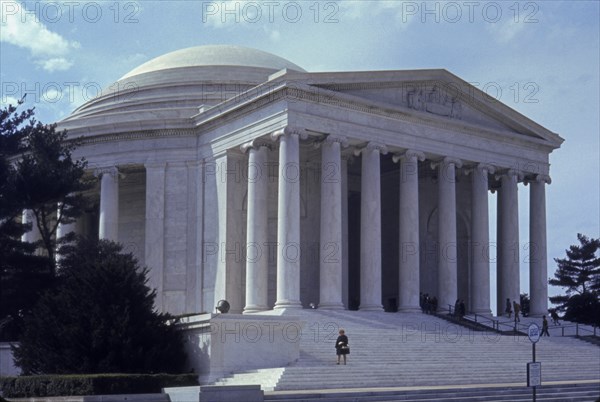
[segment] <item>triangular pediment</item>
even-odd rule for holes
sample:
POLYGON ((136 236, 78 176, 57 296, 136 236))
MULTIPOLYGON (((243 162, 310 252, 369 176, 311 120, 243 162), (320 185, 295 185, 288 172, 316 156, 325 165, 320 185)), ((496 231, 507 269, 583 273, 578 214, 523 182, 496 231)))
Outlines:
POLYGON ((542 142, 557 148, 564 141, 561 137, 507 106, 470 84, 445 70, 409 70, 401 71, 351 72, 335 73, 307 73, 301 80, 305 84, 333 93, 337 93, 352 97, 357 102, 363 101, 369 103, 402 110, 424 120, 433 119, 438 121, 446 119, 448 124, 457 123, 492 131, 507 133, 542 142))
POLYGON ((376 102, 382 102, 390 105, 403 107, 412 111, 470 123, 497 130, 513 130, 506 122, 493 118, 479 110, 464 99, 464 95, 460 94, 455 91, 451 92, 437 83, 420 82, 422 83, 412 83, 376 89, 353 89, 339 91, 376 102))

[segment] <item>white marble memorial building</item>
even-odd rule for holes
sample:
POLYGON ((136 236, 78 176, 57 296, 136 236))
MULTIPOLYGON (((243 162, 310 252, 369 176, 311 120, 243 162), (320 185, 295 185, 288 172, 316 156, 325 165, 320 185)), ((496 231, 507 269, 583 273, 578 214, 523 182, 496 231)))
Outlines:
POLYGON ((532 314, 547 312, 546 214, 545 189, 549 182, 549 154, 563 143, 561 137, 518 113, 445 70, 412 70, 310 73, 284 59, 264 52, 235 46, 203 46, 176 51, 154 59, 129 72, 98 97, 84 104, 58 125, 73 137, 85 137, 77 153, 86 157, 99 182, 92 196, 96 205, 75 224, 60 228, 61 233, 72 230, 121 242, 151 269, 151 283, 157 290, 157 308, 174 314, 212 312, 217 300, 228 299, 234 312, 256 312, 268 309, 299 308, 315 303, 319 308, 404 311, 419 310, 419 292, 438 296, 440 309, 463 298, 469 311, 490 314, 490 256, 497 256, 497 295, 501 310, 506 299, 519 299, 519 260, 529 260, 530 288, 532 314), (517 190, 524 185, 530 185, 530 240, 519 237, 517 190), (497 245, 489 246, 489 218, 497 219, 497 245), (489 197, 497 197, 497 218, 488 214, 489 197))

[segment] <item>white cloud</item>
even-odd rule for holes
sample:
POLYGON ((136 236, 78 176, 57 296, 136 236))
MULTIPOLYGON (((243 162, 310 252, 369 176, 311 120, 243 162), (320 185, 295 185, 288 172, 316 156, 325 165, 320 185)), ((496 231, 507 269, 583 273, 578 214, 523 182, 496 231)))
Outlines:
POLYGON ((41 60, 36 63, 41 66, 45 70, 49 72, 60 71, 64 71, 69 69, 73 64, 73 62, 64 58, 50 58, 52 59, 41 60))
POLYGON ((6 95, 8 96, 3 95, 0 99, 0 107, 4 108, 10 105, 16 106, 18 103, 18 99, 15 98, 11 96, 6 95))
POLYGON ((491 32, 495 39, 498 43, 505 44, 509 42, 518 36, 522 32, 526 25, 522 22, 516 22, 511 19, 507 19, 506 21, 488 24, 487 27, 488 31, 491 32))
POLYGON ((36 58, 36 63, 41 65, 47 71, 58 71, 67 69, 73 64, 66 60, 65 56, 69 54, 72 49, 79 49, 80 43, 73 41, 69 41, 58 34, 51 31, 34 16, 26 12, 23 5, 16 1, 8 0, 2 2, 2 18, 0 24, 0 42, 5 42, 29 50, 32 56, 36 58))
POLYGON ((340 1, 335 3, 338 8, 341 17, 359 21, 376 17, 386 16, 391 16, 396 22, 401 24, 396 26, 402 29, 406 29, 413 20, 418 20, 420 17, 416 14, 420 6, 416 2, 393 1, 340 1))

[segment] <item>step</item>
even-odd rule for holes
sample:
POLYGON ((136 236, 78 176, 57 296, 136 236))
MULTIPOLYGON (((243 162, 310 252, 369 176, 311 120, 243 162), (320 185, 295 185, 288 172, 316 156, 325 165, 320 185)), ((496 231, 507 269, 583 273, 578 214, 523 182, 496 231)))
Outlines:
MULTIPOLYGON (((351 392, 340 390, 332 392, 315 392, 283 393, 279 392, 265 393, 265 401, 275 402, 292 401, 310 402, 315 401, 339 402, 352 401, 422 401, 450 402, 471 401, 531 401, 533 389, 522 386, 497 386, 490 387, 460 388, 456 387, 444 389, 392 390, 359 390, 351 392)), ((536 389, 537 400, 562 402, 571 401, 594 401, 600 394, 600 383, 594 383, 584 384, 567 384, 543 386, 536 389)))

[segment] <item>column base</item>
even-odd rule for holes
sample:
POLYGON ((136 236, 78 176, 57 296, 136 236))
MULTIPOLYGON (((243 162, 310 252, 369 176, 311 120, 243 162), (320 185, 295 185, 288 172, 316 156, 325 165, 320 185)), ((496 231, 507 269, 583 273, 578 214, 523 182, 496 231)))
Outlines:
POLYGON ((345 309, 345 306, 340 302, 326 302, 324 303, 320 303, 318 306, 319 309, 328 310, 341 310, 345 309))
POLYGON ((252 305, 244 308, 243 313, 244 314, 248 314, 264 312, 270 309, 266 306, 260 306, 252 305))
POLYGON ((371 305, 360 305, 359 307, 359 311, 384 311, 383 307, 382 305, 378 305, 375 304, 371 305))
POLYGON ((300 301, 279 301, 275 303, 274 310, 285 309, 302 309, 303 307, 300 301))
POLYGON ((492 316, 492 312, 491 309, 480 309, 476 310, 473 310, 467 313, 470 314, 474 314, 490 317, 492 316))
POLYGON ((417 313, 422 311, 420 307, 416 306, 401 306, 398 308, 398 312, 401 313, 417 313))

